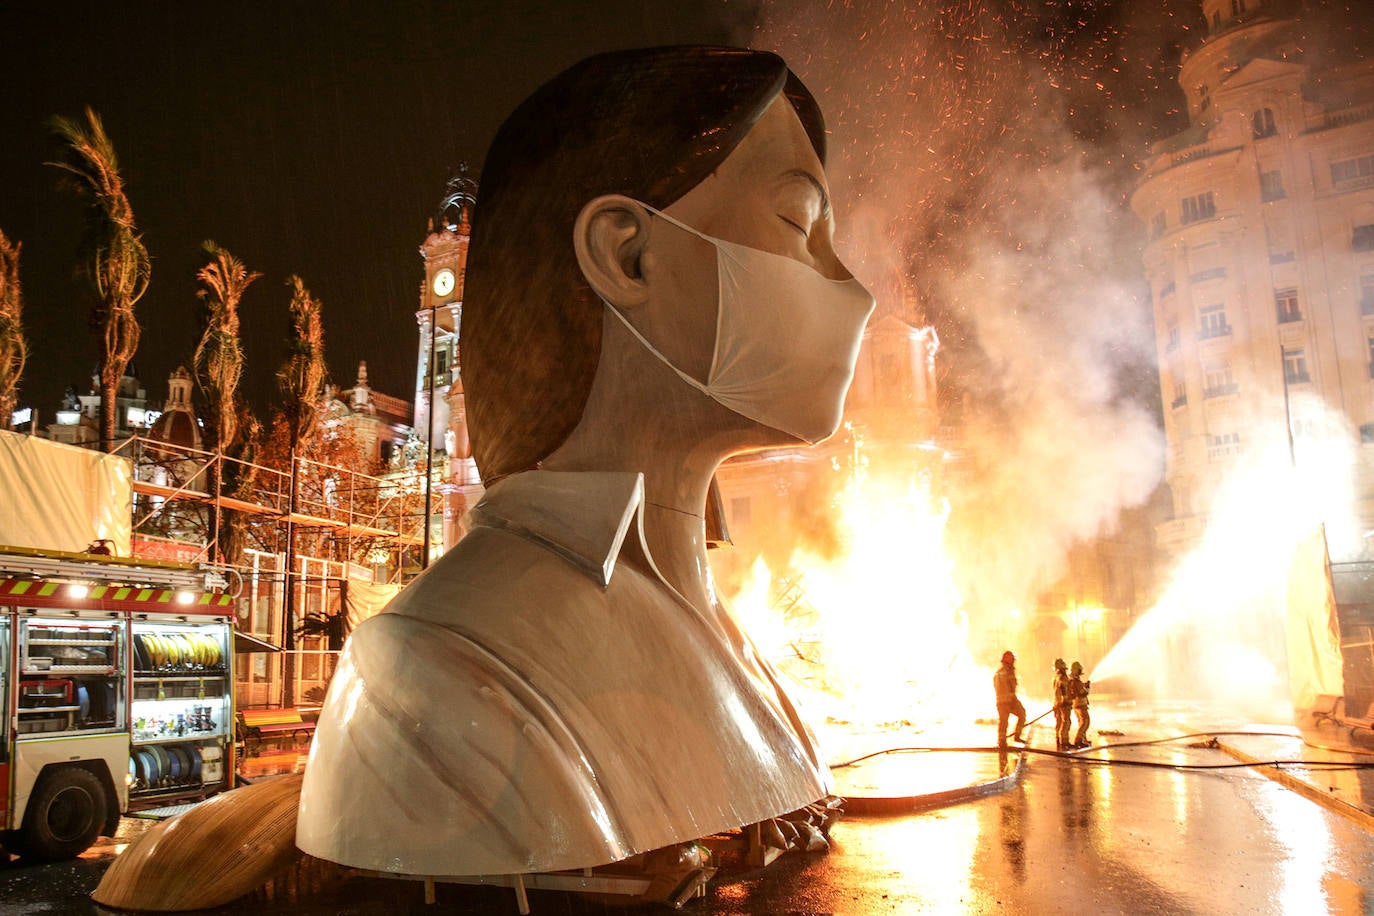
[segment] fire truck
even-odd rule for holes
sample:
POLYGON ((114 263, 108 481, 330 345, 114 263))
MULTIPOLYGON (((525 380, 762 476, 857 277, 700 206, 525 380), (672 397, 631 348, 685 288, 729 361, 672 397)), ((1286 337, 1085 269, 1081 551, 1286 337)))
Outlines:
POLYGON ((228 788, 234 772, 233 607, 222 571, 210 567, 49 551, 0 552, 0 744, 0 842, 8 851, 38 860, 70 859, 90 847, 99 835, 113 835, 122 813, 191 802, 228 788))

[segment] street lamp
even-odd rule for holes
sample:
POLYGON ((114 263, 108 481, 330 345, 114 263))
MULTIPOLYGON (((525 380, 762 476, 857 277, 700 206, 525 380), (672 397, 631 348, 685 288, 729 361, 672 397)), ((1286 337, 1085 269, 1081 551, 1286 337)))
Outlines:
POLYGON ((428 404, 426 418, 425 484, 424 493, 423 540, 421 568, 425 569, 429 566, 431 544, 432 492, 432 466, 436 387, 437 311, 437 305, 431 301, 429 308, 429 350, 427 364, 428 388, 428 404))

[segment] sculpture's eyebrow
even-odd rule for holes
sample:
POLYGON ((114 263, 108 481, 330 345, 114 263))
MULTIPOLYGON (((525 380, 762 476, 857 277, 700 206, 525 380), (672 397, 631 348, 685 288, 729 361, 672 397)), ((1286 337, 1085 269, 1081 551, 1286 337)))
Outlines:
POLYGON ((801 168, 795 168, 783 173, 783 179, 800 178, 809 184, 817 194, 821 203, 821 215, 828 218, 831 213, 831 203, 829 195, 823 182, 811 172, 801 168))

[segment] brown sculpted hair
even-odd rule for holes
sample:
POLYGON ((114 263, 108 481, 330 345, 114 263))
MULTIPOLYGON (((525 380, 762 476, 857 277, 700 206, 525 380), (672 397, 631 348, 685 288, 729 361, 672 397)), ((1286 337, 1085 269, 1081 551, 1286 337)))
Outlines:
POLYGON ((574 221, 587 201, 604 194, 623 194, 663 210, 710 175, 739 144, 779 93, 787 95, 824 163, 824 127, 816 102, 779 57, 771 53, 715 47, 672 47, 614 52, 589 58, 558 75, 523 102, 500 128, 483 165, 466 276, 461 335, 461 364, 474 456, 485 483, 532 468, 561 444, 580 420, 599 359, 603 305, 582 277, 572 242, 574 221))

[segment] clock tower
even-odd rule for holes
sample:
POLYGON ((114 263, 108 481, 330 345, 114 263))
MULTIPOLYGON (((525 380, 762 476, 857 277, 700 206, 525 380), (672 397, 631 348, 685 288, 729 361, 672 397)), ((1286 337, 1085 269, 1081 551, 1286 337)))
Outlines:
POLYGON ((447 183, 443 197, 428 226, 428 234, 419 249, 425 271, 417 313, 418 343, 414 427, 439 462, 446 458, 448 471, 438 488, 443 500, 443 544, 446 549, 459 537, 458 521, 482 491, 468 440, 459 363, 459 347, 465 271, 477 185, 463 164, 447 183))

